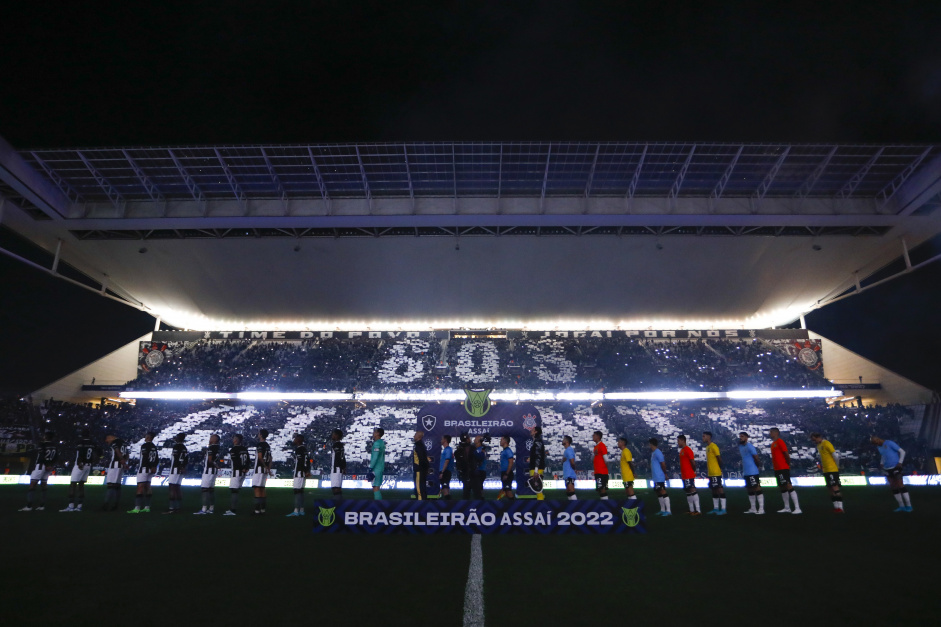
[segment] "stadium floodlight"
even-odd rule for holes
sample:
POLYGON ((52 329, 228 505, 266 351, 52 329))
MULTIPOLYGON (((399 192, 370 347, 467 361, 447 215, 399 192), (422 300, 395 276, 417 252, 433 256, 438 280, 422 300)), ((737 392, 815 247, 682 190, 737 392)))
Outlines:
POLYGON ((348 393, 332 392, 299 393, 263 392, 242 392, 234 395, 239 400, 264 401, 346 401, 353 400, 354 395, 348 393))
POLYGON ((821 390, 759 390, 733 391, 727 392, 725 397, 731 399, 743 399, 747 400, 756 399, 779 399, 802 398, 829 398, 842 395, 842 391, 833 389, 827 390, 821 390))
POLYGON ((209 400, 232 399, 236 397, 236 394, 196 391, 134 391, 130 392, 120 392, 119 397, 129 399, 164 400, 209 400))

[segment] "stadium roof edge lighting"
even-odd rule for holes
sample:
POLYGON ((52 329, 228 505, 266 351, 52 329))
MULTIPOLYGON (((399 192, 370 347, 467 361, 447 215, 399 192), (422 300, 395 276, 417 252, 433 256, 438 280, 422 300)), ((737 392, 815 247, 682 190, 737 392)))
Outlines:
MULTIPOLYGON (((543 391, 533 392, 494 390, 488 397, 497 402, 553 402, 658 401, 810 399, 817 398, 823 399, 842 396, 842 390, 802 390, 742 390, 723 392, 681 391, 625 392, 604 393, 600 392, 543 391)), ((430 392, 359 393, 327 392, 300 393, 296 392, 251 392, 225 393, 194 391, 136 391, 122 392, 118 395, 124 399, 147 400, 218 400, 279 402, 284 401, 338 402, 353 401, 376 402, 422 402, 459 401, 465 398, 464 392, 459 390, 441 390, 430 392)))
POLYGON ((620 319, 571 319, 567 318, 501 319, 485 319, 481 318, 434 320, 313 320, 306 321, 269 319, 265 320, 252 320, 218 319, 199 314, 172 309, 156 309, 152 313, 171 326, 194 331, 231 331, 264 329, 278 331, 359 331, 373 329, 411 331, 423 331, 441 329, 510 329, 533 330, 564 330, 568 331, 638 329, 664 330, 679 329, 758 329, 779 326, 792 322, 815 307, 816 302, 737 319, 733 318, 697 319, 660 318, 620 319))

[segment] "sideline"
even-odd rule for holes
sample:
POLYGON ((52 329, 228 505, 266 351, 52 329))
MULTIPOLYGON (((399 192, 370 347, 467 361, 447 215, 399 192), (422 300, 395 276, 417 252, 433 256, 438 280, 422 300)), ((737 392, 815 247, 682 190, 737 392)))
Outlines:
POLYGON ((481 535, 473 534, 471 542, 471 553, 467 584, 465 592, 463 627, 484 627, 483 567, 482 560, 481 535))

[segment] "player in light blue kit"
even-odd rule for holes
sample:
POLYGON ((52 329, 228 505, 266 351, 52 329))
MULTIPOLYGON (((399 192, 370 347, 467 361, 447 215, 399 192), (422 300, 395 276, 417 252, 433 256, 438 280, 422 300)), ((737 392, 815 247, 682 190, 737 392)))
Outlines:
POLYGON ((497 498, 498 501, 505 496, 510 500, 515 498, 512 490, 513 472, 515 465, 515 457, 514 452, 510 447, 510 440, 509 436, 503 435, 500 443, 502 450, 500 456, 500 468, 502 488, 497 498))
POLYGON ((739 437, 739 451, 742 457, 743 471, 743 476, 745 480, 750 504, 750 509, 744 513, 751 514, 761 515, 765 514, 764 505, 764 496, 761 489, 758 464, 759 460, 755 447, 748 441, 749 435, 745 432, 740 432, 739 437))
POLYGON ((660 507, 660 511, 655 515, 660 516, 672 516, 670 501, 666 491, 666 466, 663 453, 658 449, 659 441, 655 438, 651 438, 648 442, 651 453, 651 462, 650 460, 652 478, 660 507))
POLYGON ((575 493, 575 484, 576 476, 574 464, 575 462, 575 452, 572 443, 572 438, 569 436, 564 436, 562 441, 564 446, 563 455, 563 479, 565 486, 568 500, 577 500, 575 493))
POLYGON ((897 512, 913 512, 909 493, 903 482, 902 466, 906 453, 898 444, 893 441, 872 436, 871 441, 876 447, 882 458, 882 465, 887 476, 889 485, 898 504, 898 508, 893 511, 897 512))

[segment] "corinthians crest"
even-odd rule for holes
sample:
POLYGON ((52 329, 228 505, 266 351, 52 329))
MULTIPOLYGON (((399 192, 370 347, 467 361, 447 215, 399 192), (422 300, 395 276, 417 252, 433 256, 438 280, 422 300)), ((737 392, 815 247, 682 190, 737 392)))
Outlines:
POLYGON ((463 404, 467 413, 474 417, 478 418, 487 414, 491 407, 491 402, 488 395, 493 391, 488 389, 478 390, 465 389, 466 399, 463 404))

